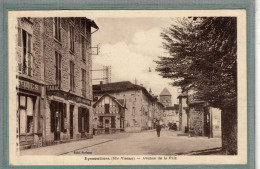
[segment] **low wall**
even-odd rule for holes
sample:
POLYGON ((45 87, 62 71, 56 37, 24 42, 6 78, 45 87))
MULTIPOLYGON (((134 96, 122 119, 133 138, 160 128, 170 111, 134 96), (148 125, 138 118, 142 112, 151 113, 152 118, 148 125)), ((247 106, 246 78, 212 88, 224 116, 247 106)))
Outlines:
POLYGON ((99 129, 94 129, 93 132, 94 136, 95 135, 110 134, 123 132, 124 130, 124 129, 110 128, 109 129, 106 134, 105 128, 97 128, 99 129))

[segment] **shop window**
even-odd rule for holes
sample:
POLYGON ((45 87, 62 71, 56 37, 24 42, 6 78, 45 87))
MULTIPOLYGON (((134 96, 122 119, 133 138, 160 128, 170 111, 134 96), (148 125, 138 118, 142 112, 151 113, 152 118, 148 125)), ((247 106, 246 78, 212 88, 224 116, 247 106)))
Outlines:
POLYGON ((86 70, 82 69, 82 94, 85 98, 86 96, 86 70))
POLYGON ((34 105, 34 99, 31 97, 20 95, 19 98, 19 129, 21 134, 32 133, 33 133, 33 123, 34 105))
POLYGON ((27 74, 28 76, 32 76, 33 56, 32 58, 32 35, 30 34, 26 31, 20 28, 18 28, 18 46, 22 48, 21 59, 21 60, 18 64, 18 68, 19 72, 24 73, 22 74, 27 74))
POLYGON ((55 17, 54 20, 54 38, 58 40, 59 41, 61 41, 61 18, 57 17, 55 17))
POLYGON ((73 61, 70 61, 70 90, 73 91, 75 90, 75 82, 74 69, 74 65, 75 65, 73 61))
POLYGON ((59 87, 61 84, 61 55, 57 52, 55 50, 55 63, 56 77, 55 75, 56 81, 56 83, 59 87))

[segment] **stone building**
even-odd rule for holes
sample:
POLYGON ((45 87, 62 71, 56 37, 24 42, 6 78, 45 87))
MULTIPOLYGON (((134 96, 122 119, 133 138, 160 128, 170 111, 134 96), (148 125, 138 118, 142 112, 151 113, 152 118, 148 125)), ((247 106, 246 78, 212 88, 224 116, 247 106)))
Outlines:
POLYGON ((159 100, 164 106, 165 107, 172 106, 172 100, 171 96, 172 96, 168 89, 166 88, 164 88, 160 94, 159 96, 159 100))
POLYGON ((195 97, 195 94, 187 94, 185 93, 178 96, 180 103, 179 101, 180 126, 180 130, 184 132, 189 134, 191 136, 197 136, 216 137, 221 137, 221 112, 220 110, 216 108, 210 107, 206 101, 200 100, 195 97))
POLYGON ((106 93, 102 96, 94 103, 93 108, 93 113, 94 117, 93 122, 93 130, 95 135, 103 134, 118 133, 122 131, 124 131, 124 126, 125 118, 124 120, 125 114, 125 109, 126 109, 125 105, 125 101, 124 99, 120 99, 118 100, 114 97, 106 93))
POLYGON ((57 17, 55 18, 19 18, 17 26, 17 58, 18 66, 17 71, 20 84, 17 91, 18 95, 18 107, 17 111, 18 121, 18 134, 20 138, 20 146, 36 147, 54 144, 72 139, 87 138, 92 138, 92 125, 90 125, 90 119, 92 119, 92 105, 91 107, 92 95, 91 68, 92 67, 91 50, 91 28, 99 29, 95 22, 84 17, 78 18, 63 18, 57 17), (33 132, 33 140, 30 138, 33 132), (27 91, 25 94, 24 89, 27 91))
POLYGON ((134 84, 128 81, 123 81, 121 82, 109 83, 107 84, 93 85, 93 90, 94 98, 96 97, 98 99, 105 93, 107 93, 112 96, 116 98, 117 100, 121 100, 121 99, 125 100, 126 109, 125 112, 125 124, 124 122, 126 132, 140 132, 141 130, 145 130, 153 127, 153 119, 154 117, 152 109, 153 110, 154 97, 149 94, 149 93, 143 86, 134 84))

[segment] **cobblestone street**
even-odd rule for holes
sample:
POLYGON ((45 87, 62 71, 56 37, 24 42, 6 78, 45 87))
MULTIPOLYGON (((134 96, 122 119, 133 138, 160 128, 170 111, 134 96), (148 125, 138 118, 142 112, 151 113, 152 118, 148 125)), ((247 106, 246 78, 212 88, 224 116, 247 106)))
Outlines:
POLYGON ((202 151, 213 149, 218 150, 221 146, 221 138, 194 137, 182 136, 178 136, 179 132, 166 130, 162 130, 161 137, 157 138, 155 130, 152 130, 139 133, 125 133, 105 135, 96 136, 92 139, 79 141, 57 145, 34 149, 22 151, 21 154, 26 155, 34 154, 36 151, 38 155, 42 154, 46 154, 65 155, 172 155, 176 154, 189 155, 195 155, 191 152, 202 151))

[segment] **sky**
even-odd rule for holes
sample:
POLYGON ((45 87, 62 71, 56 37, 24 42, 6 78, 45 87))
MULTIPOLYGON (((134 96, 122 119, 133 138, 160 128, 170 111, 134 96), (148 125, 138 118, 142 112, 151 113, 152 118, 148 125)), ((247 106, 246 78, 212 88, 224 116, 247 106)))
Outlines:
MULTIPOLYGON (((155 72, 156 64, 153 60, 159 60, 157 56, 167 56, 167 52, 162 47, 163 39, 159 36, 163 29, 169 27, 172 23, 172 18, 95 18, 96 23, 100 29, 92 35, 92 46, 100 45, 100 51, 99 55, 93 55, 93 64, 92 69, 94 70, 103 68, 103 66, 111 66, 111 82, 125 81, 129 81, 133 83, 137 82, 138 85, 142 84, 149 91, 151 89, 154 95, 159 95, 166 86, 172 95, 172 100, 173 104, 177 104, 177 88, 168 84, 173 80, 162 78, 156 70, 155 72)), ((103 77, 103 72, 93 71, 93 79, 103 77)), ((92 82, 95 84, 100 83, 97 80, 92 82)))

